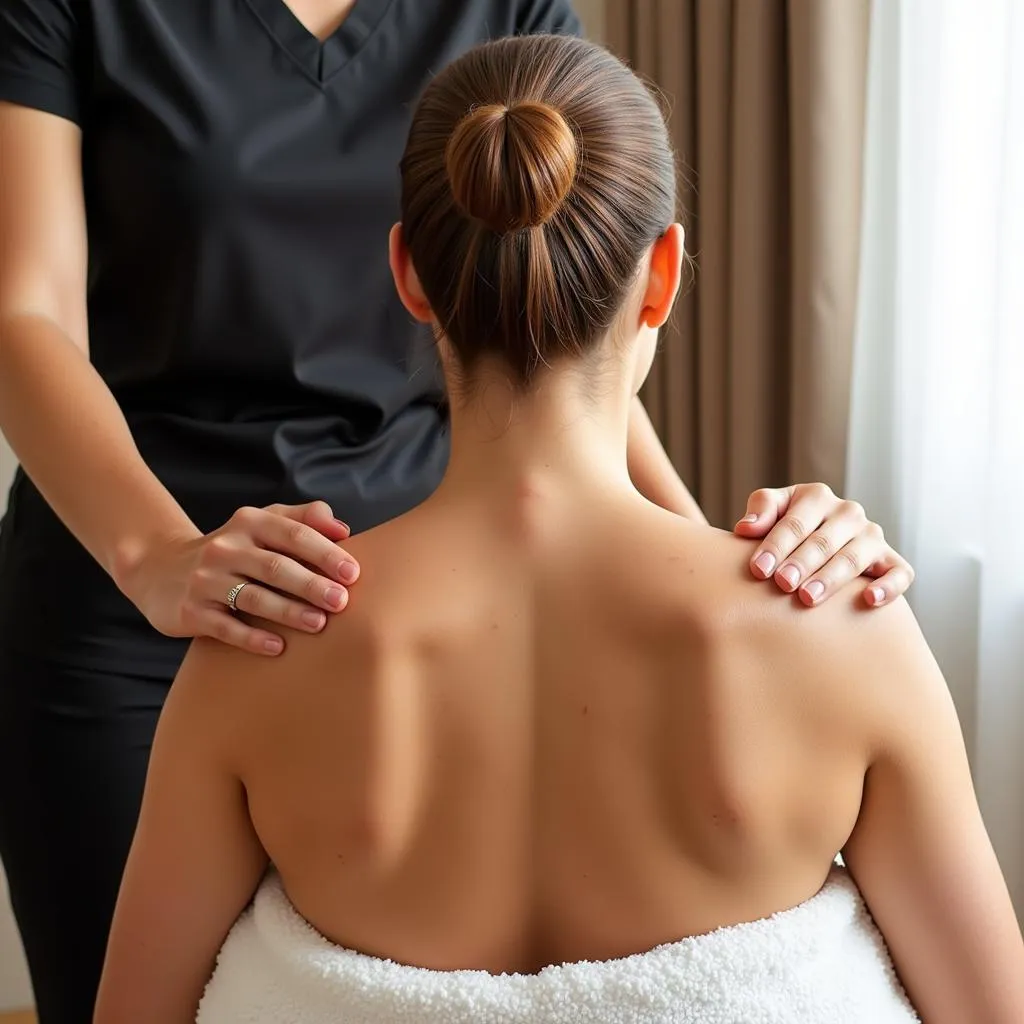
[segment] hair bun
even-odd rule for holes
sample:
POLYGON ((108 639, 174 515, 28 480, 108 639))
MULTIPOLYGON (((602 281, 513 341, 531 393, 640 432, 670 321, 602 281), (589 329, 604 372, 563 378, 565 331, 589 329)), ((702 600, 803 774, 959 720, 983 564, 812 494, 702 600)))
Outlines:
POLYGON ((453 196, 463 212, 498 234, 543 225, 555 215, 573 185, 577 167, 577 143, 572 130, 562 113, 542 102, 524 101, 510 105, 490 104, 475 107, 458 122, 446 147, 446 165, 453 196))

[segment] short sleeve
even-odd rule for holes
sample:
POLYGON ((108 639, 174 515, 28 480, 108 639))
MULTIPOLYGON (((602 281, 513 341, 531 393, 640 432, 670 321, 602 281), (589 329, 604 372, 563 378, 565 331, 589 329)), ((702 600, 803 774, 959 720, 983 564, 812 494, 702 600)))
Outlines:
POLYGON ((518 34, 545 34, 582 35, 582 25, 569 0, 519 0, 518 6, 516 30, 518 34))
POLYGON ((44 111, 81 124, 83 105, 79 72, 80 66, 81 29, 78 0, 0 0, 0 100, 44 111))

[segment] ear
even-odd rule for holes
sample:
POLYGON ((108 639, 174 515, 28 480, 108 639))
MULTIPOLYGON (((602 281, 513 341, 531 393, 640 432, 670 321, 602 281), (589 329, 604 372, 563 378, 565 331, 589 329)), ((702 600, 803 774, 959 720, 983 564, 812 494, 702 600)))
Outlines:
POLYGON ((673 307, 681 283, 681 269, 684 256, 684 230, 680 224, 676 223, 670 226, 661 237, 656 240, 651 248, 649 259, 647 282, 640 309, 640 325, 656 329, 660 328, 667 320, 673 307))
POLYGON ((412 263, 408 248, 405 242, 401 224, 397 223, 392 227, 389 237, 389 264, 399 297, 408 312, 418 321, 424 323, 431 323, 435 318, 412 263))

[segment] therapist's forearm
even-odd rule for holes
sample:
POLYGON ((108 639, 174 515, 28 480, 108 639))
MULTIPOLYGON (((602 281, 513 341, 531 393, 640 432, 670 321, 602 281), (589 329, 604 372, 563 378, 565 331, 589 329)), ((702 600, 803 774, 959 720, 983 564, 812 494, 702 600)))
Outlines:
POLYGON ((117 402, 80 347, 54 322, 40 315, 0 315, 0 427, 30 477, 58 516, 117 583, 156 538, 199 535, 197 528, 144 462, 117 402))
POLYGON ((638 396, 633 402, 630 414, 628 441, 628 469, 634 485, 647 499, 671 512, 700 523, 707 523, 706 518, 673 466, 638 396))

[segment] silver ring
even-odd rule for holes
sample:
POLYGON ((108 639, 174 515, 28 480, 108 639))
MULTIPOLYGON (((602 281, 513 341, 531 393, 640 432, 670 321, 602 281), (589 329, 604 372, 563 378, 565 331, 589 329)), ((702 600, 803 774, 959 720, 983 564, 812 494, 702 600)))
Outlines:
POLYGON ((249 581, 244 581, 233 586, 228 592, 225 603, 231 612, 238 612, 237 601, 238 597, 245 586, 249 585, 249 581))

